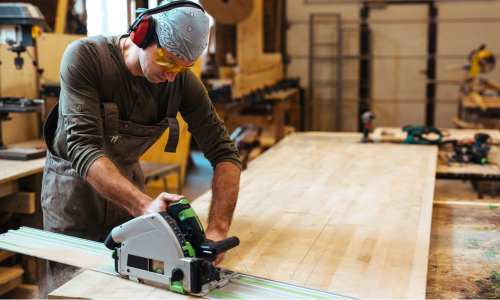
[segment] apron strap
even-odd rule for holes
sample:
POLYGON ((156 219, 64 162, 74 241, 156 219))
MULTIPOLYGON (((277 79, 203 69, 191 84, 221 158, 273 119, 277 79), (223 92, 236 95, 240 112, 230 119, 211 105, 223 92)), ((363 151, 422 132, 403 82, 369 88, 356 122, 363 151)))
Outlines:
POLYGON ((43 132, 44 136, 45 143, 50 152, 51 145, 51 143, 54 134, 57 129, 58 122, 58 118, 59 102, 57 102, 50 112, 45 121, 43 132))
POLYGON ((112 61, 109 49, 106 40, 102 35, 101 35, 91 37, 91 38, 97 46, 99 54, 102 67, 102 84, 100 93, 100 97, 102 102, 113 102, 112 96, 113 92, 113 70, 112 61))
POLYGON ((184 76, 180 76, 179 73, 173 83, 171 83, 169 97, 169 103, 167 109, 167 121, 169 125, 169 136, 164 152, 168 152, 175 153, 179 140, 180 129, 178 120, 176 118, 179 108, 181 99, 184 76))
POLYGON ((103 117, 104 125, 104 135, 107 136, 111 136, 113 137, 118 136, 118 111, 117 106, 115 103, 105 102, 101 103, 101 107, 103 112, 104 112, 104 119, 103 117))
POLYGON ((91 38, 97 46, 102 68, 102 82, 100 94, 101 106, 101 114, 103 114, 104 132, 104 136, 118 136, 118 109, 112 98, 113 92, 113 86, 114 78, 112 60, 106 39, 101 35, 91 37, 91 38))

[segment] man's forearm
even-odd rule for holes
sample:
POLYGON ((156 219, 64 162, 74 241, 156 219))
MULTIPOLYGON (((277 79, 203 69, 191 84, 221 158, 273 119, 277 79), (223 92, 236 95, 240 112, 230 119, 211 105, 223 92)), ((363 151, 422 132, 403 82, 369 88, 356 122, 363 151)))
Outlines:
POLYGON ((137 217, 145 213, 143 208, 149 206, 147 205, 154 201, 150 197, 143 193, 122 175, 116 166, 106 157, 100 157, 92 163, 87 173, 86 180, 104 197, 122 206, 126 209, 133 215, 137 217))
POLYGON ((216 165, 212 187, 212 200, 209 212, 207 232, 214 231, 223 235, 227 235, 232 219, 238 196, 241 170, 236 165, 230 162, 222 162, 216 165))

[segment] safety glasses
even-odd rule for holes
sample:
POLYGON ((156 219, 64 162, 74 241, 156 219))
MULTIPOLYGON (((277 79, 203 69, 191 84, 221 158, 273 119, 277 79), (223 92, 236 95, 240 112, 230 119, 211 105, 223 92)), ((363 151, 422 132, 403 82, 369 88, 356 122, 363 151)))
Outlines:
POLYGON ((168 72, 181 73, 190 70, 196 66, 197 62, 196 60, 194 64, 188 67, 182 66, 178 64, 173 60, 164 54, 160 47, 158 47, 156 51, 153 54, 153 58, 156 63, 163 71, 168 72))

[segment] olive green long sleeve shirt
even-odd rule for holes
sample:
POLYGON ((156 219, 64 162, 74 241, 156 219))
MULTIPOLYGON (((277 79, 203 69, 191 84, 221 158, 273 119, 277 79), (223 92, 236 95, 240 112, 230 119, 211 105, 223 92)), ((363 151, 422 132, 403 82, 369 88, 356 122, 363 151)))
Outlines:
MULTIPOLYGON (((60 73, 61 79, 61 89, 58 126, 50 146, 53 154, 71 162, 73 167, 84 179, 91 164, 98 158, 105 156, 102 149, 104 145, 103 126, 100 109, 101 102, 99 97, 102 83, 102 69, 97 47, 89 37, 71 43, 66 50, 62 60, 60 73)), ((187 122, 189 131, 213 167, 220 162, 227 161, 234 163, 241 169, 241 164, 238 151, 230 137, 223 122, 216 113, 206 90, 200 79, 191 71, 176 75, 184 77, 184 81, 179 111, 183 118, 187 122)), ((113 64, 114 85, 113 99, 117 106, 119 119, 150 126, 156 125, 165 118, 168 109, 170 82, 155 84, 149 82, 146 78, 133 76, 126 66, 120 51, 119 44, 120 36, 106 37, 113 64)))

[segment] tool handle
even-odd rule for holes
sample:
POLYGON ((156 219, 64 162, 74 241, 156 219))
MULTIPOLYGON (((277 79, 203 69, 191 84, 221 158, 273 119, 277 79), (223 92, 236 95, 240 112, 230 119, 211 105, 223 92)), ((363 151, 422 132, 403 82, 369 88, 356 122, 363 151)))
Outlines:
POLYGON ((206 259, 212 262, 216 259, 218 255, 223 253, 239 245, 240 242, 238 238, 233 236, 216 242, 208 239, 200 247, 202 254, 199 255, 199 257, 206 259))

